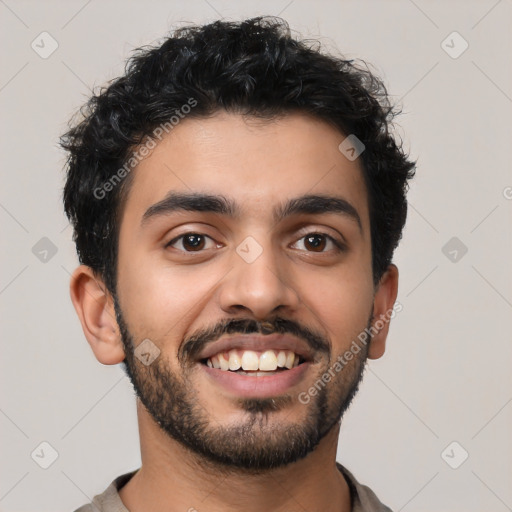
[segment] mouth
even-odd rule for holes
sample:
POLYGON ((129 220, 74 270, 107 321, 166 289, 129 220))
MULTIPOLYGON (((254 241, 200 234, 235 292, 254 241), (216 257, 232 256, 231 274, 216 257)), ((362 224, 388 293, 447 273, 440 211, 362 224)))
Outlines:
POLYGON ((263 377, 277 374, 281 372, 288 371, 302 364, 306 361, 304 357, 290 350, 274 349, 268 349, 264 351, 233 349, 228 351, 220 352, 210 357, 202 359, 200 362, 210 368, 216 369, 226 372, 232 372, 240 375, 256 377, 263 377))
POLYGON ((238 398, 265 398, 274 397, 287 393, 291 393, 294 387, 304 380, 306 372, 312 365, 313 361, 291 350, 275 349, 267 349, 263 351, 235 349, 231 349, 200 360, 200 366, 213 386, 219 386, 229 394, 238 398))

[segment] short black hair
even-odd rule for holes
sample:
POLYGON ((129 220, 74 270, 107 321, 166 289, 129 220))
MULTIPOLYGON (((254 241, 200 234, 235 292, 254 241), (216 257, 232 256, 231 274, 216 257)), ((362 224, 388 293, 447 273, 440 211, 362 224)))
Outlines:
POLYGON ((160 46, 138 48, 127 63, 124 75, 112 81, 93 95, 80 111, 81 117, 60 139, 60 144, 68 153, 66 181, 63 194, 65 212, 74 229, 74 240, 80 262, 92 268, 114 296, 116 291, 119 230, 124 204, 134 174, 129 172, 137 162, 132 155, 143 141, 153 141, 160 126, 172 128, 172 119, 208 117, 221 110, 269 119, 295 112, 309 114, 334 126, 345 136, 354 135, 366 146, 360 157, 368 193, 371 233, 373 282, 377 284, 390 263, 401 236, 407 213, 407 180, 414 176, 416 162, 411 161, 394 138, 392 121, 401 111, 391 103, 384 84, 363 61, 358 62, 320 52, 320 42, 294 38, 285 20, 273 17, 258 17, 239 22, 217 21, 206 25, 181 27, 164 40, 160 46))

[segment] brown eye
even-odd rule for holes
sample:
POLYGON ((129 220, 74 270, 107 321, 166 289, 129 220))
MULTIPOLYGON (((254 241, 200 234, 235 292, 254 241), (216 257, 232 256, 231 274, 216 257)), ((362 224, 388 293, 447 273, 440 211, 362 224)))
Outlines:
POLYGON ((205 249, 211 247, 206 247, 208 241, 213 243, 213 240, 208 236, 202 234, 196 233, 186 233, 174 239, 168 243, 166 247, 174 247, 179 250, 183 252, 199 252, 205 249))
POLYGON ((205 243, 205 239, 202 235, 194 234, 190 234, 183 237, 183 246, 188 250, 196 251, 204 248, 205 243))
POLYGON ((322 252, 325 247, 327 242, 325 236, 318 234, 312 234, 304 237, 305 242, 304 244, 307 249, 317 252, 322 252))
POLYGON ((294 245, 300 244, 299 245, 298 249, 305 250, 308 252, 315 252, 320 253, 329 252, 333 250, 340 252, 344 250, 345 246, 343 242, 337 240, 331 236, 324 233, 310 233, 299 239, 294 245), (304 247, 300 247, 301 244, 304 247))

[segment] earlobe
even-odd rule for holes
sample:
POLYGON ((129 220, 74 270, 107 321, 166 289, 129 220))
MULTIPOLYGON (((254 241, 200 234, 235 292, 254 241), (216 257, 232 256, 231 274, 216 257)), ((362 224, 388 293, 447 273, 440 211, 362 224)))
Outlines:
POLYGON ((371 330, 373 334, 368 353, 369 359, 378 359, 384 354, 387 337, 392 314, 398 291, 398 269, 394 264, 390 264, 380 280, 374 299, 373 321, 371 330))
POLYGON ((80 321, 87 340, 99 362, 106 365, 117 364, 124 360, 125 355, 118 325, 116 320, 112 297, 104 284, 94 273, 90 267, 81 264, 73 273, 70 284, 70 293, 71 299, 80 321))

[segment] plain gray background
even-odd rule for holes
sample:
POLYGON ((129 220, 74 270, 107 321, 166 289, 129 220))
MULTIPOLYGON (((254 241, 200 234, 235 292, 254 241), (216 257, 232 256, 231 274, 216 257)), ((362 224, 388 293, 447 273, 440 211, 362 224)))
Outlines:
POLYGON ((61 208, 64 156, 56 144, 71 115, 83 104, 93 88, 123 73, 124 61, 135 47, 154 42, 183 22, 202 23, 223 17, 234 20, 262 14, 281 15, 302 35, 321 39, 328 49, 338 48, 346 57, 366 59, 384 79, 394 99, 402 101, 404 113, 399 119, 399 133, 419 166, 409 194, 409 215, 402 243, 394 259, 400 270, 399 301, 404 308, 392 322, 385 357, 370 364, 362 387, 344 421, 337 456, 364 483, 372 487, 383 502, 398 511, 512 511, 512 380, 511 373, 512 247, 511 224, 512 2, 508 0, 454 1, 399 0, 393 1, 332 1, 278 0, 257 2, 211 0, 171 1, 0 1, 0 29, 2 36, 0 93, 2 181, 0 196, 0 217, 2 229, 0 293, 2 350, 0 419, 1 451, 0 511, 36 511, 73 510, 106 487, 115 476, 138 467, 140 461, 133 390, 119 367, 100 366, 90 351, 69 298, 69 276, 77 264, 71 230, 61 208), (39 54, 52 49, 52 38, 59 46, 47 59, 39 54), (59 457, 46 470, 39 466, 50 461, 54 449, 59 457))

